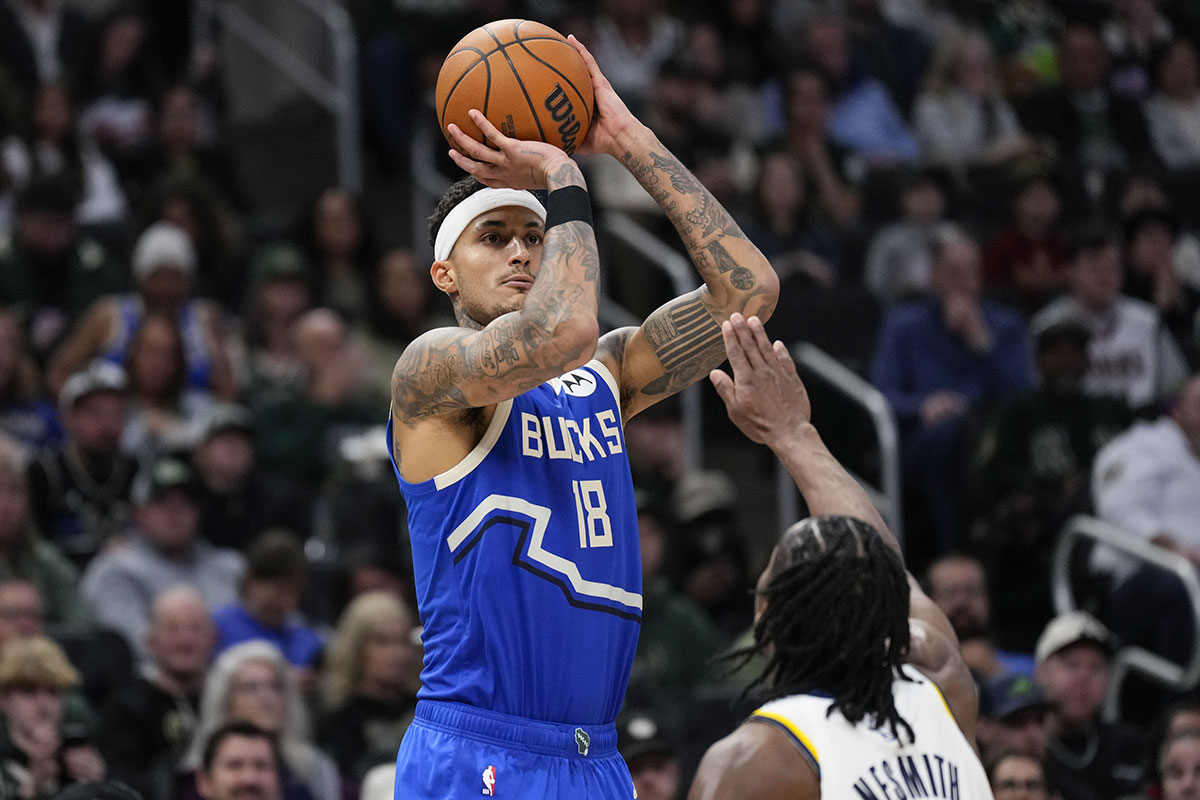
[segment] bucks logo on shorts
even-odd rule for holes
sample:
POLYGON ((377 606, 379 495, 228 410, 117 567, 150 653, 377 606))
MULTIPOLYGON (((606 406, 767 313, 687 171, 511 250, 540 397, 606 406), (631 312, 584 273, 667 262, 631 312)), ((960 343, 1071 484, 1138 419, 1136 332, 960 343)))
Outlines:
POLYGON ((590 745, 590 735, 581 728, 575 728, 575 738, 580 756, 581 755, 587 756, 590 745))

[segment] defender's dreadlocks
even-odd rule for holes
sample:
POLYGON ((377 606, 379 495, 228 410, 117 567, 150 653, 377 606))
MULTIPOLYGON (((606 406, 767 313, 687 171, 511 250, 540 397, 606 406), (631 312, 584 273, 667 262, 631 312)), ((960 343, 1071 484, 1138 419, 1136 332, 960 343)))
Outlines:
POLYGON ((829 713, 836 709, 852 724, 869 717, 873 728, 887 724, 898 739, 903 727, 910 742, 916 738, 911 727, 894 706, 893 682, 909 646, 909 586, 902 562, 868 523, 849 516, 834 515, 809 518, 790 527, 780 539, 770 582, 762 593, 767 607, 754 627, 755 644, 741 655, 762 654, 767 658, 766 667, 749 689, 763 689, 769 698, 818 691, 833 695, 829 713))
POLYGON ((485 188, 483 184, 473 177, 469 175, 458 180, 444 191, 429 219, 428 233, 430 247, 435 245, 437 233, 450 211, 469 196, 485 188))

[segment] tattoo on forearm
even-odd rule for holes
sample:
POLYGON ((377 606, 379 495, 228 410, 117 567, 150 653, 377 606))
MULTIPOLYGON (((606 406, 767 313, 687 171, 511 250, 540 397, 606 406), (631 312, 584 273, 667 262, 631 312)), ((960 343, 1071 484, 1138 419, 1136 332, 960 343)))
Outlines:
POLYGON ((647 342, 663 367, 664 374, 643 387, 644 394, 673 393, 690 384, 720 362, 723 351, 720 327, 697 296, 688 296, 655 312, 644 323, 642 329, 647 342))

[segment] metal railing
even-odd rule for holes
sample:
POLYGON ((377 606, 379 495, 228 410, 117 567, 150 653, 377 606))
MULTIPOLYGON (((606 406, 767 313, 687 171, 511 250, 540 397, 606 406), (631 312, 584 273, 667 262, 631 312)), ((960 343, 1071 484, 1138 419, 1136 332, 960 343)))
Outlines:
POLYGON ((210 0, 200 5, 201 15, 215 16, 221 22, 221 31, 236 38, 240 43, 263 58, 312 100, 322 106, 334 117, 337 158, 337 178, 340 186, 356 192, 362 189, 362 162, 358 91, 357 42, 350 15, 341 4, 332 0, 289 0, 308 10, 329 31, 332 54, 332 75, 327 77, 311 64, 303 51, 298 50, 253 16, 235 0, 210 0))
MULTIPOLYGON (((1184 557, 1154 545, 1132 533, 1097 518, 1080 515, 1069 520, 1060 534, 1052 565, 1052 590, 1056 612, 1060 614, 1075 610, 1077 606, 1072 586, 1071 569, 1073 551, 1081 541, 1090 540, 1097 544, 1109 547, 1144 564, 1175 575, 1182 583, 1188 596, 1194 621, 1200 620, 1200 583, 1195 566, 1184 557)), ((1138 673, 1172 690, 1188 691, 1200 683, 1200 647, 1194 646, 1188 664, 1181 665, 1139 646, 1123 646, 1114 655, 1102 713, 1106 721, 1115 721, 1119 716, 1120 694, 1123 682, 1132 673, 1138 673)))
MULTIPOLYGON (((842 394, 846 400, 863 408, 871 418, 880 452, 880 486, 876 487, 852 472, 853 476, 864 489, 900 542, 904 542, 900 464, 898 431, 893 411, 885 396, 871 384, 816 346, 805 341, 792 346, 791 353, 797 363, 818 376, 842 394)), ((799 499, 794 482, 782 463, 776 462, 776 481, 778 501, 779 529, 783 530, 799 518, 799 499)))

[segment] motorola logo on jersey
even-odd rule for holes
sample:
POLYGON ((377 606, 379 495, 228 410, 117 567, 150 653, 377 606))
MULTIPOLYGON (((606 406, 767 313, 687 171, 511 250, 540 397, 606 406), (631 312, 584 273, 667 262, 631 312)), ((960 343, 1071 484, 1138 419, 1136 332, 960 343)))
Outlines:
POLYGON ((556 379, 566 393, 576 397, 586 397, 592 395, 596 389, 596 379, 591 373, 583 369, 577 369, 556 379))

